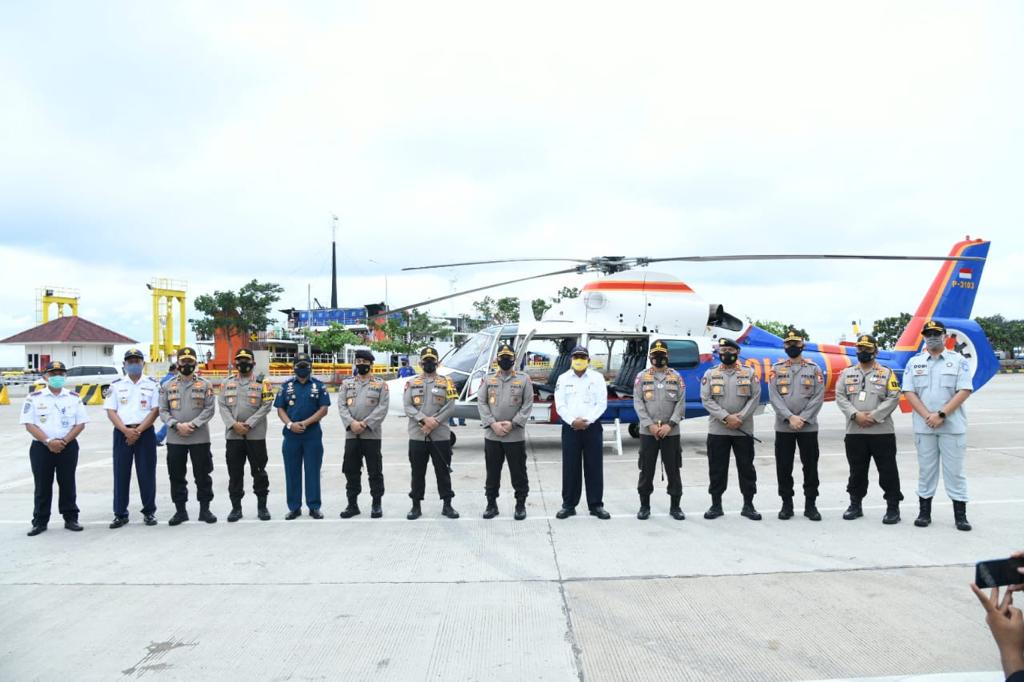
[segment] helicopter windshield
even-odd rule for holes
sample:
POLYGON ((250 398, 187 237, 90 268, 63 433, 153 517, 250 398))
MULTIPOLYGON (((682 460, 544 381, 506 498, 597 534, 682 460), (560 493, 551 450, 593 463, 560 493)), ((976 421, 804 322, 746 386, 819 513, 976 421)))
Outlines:
POLYGON ((469 337, 464 344, 453 351, 450 356, 446 357, 442 362, 445 367, 468 375, 472 372, 478 363, 481 354, 489 351, 493 343, 496 334, 500 331, 500 327, 490 327, 469 337))

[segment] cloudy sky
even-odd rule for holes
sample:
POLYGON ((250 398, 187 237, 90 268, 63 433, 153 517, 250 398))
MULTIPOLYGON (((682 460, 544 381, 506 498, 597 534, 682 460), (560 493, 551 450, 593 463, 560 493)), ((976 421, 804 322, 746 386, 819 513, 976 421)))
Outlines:
MULTIPOLYGON (((1020 3, 920 2, 644 3, 311 3, 6 3, 0 13, 0 247, 6 285, 0 289, 0 337, 34 325, 34 289, 45 284, 79 288, 83 316, 149 343, 150 301, 144 284, 154 276, 188 280, 191 295, 239 286, 254 277, 286 286, 282 307, 305 305, 308 284, 321 302, 329 302, 331 214, 340 216, 341 305, 383 300, 386 278, 392 306, 545 269, 543 264, 402 275, 402 266, 505 256, 683 255, 793 251, 941 255, 967 233, 994 242, 974 313, 1024 317, 1019 274, 1024 258, 1021 161, 1024 157, 1023 8, 1020 3)), ((661 268, 689 282, 701 295, 749 316, 798 322, 818 340, 837 340, 850 323, 913 310, 934 274, 936 264, 851 264, 685 265, 661 268)), ((567 276, 498 293, 541 297, 586 280, 567 276)), ((471 296, 433 307, 438 314, 469 311, 471 296)), ((20 348, 0 348, 0 365, 21 363, 20 348)))

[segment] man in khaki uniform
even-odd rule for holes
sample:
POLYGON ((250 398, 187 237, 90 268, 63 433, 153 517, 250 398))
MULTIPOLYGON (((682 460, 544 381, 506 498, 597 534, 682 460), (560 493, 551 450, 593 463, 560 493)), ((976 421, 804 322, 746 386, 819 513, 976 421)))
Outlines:
POLYGON ((637 376, 633 391, 633 405, 639 419, 640 436, 638 493, 640 498, 640 507, 636 517, 641 520, 650 518, 650 496, 654 489, 653 483, 659 454, 668 480, 667 491, 670 497, 670 515, 678 521, 686 518, 679 504, 682 496, 681 467, 680 425, 684 418, 685 406, 685 384, 683 378, 669 366, 668 346, 664 340, 656 340, 651 346, 649 354, 652 366, 637 376))
POLYGON ((228 488, 232 509, 227 518, 228 522, 236 522, 243 517, 241 500, 244 495, 244 471, 247 459, 253 480, 253 493, 257 496, 259 520, 267 520, 271 518, 267 505, 269 481, 266 469, 268 458, 266 439, 267 417, 273 405, 274 395, 269 381, 260 381, 254 374, 254 356, 251 350, 242 348, 235 354, 236 373, 224 382, 218 401, 225 428, 226 446, 226 459, 229 476, 228 488))
POLYGON ((378 377, 372 375, 374 356, 369 350, 357 350, 355 357, 355 376, 344 379, 340 387, 339 404, 339 415, 346 430, 342 469, 346 478, 347 508, 340 513, 340 518, 351 518, 361 513, 358 504, 358 497, 361 492, 362 461, 365 457, 372 503, 371 518, 382 518, 381 499, 385 491, 382 465, 381 444, 382 425, 387 413, 390 397, 387 383, 378 377))
POLYGON ((850 496, 850 506, 842 516, 849 521, 863 516, 862 500, 867 494, 870 462, 873 457, 879 474, 879 482, 887 502, 887 511, 883 518, 883 524, 894 524, 900 521, 899 503, 903 498, 896 459, 897 449, 892 413, 899 404, 900 386, 893 371, 876 363, 877 345, 873 336, 865 334, 858 337, 856 345, 858 364, 844 369, 836 384, 836 405, 846 417, 845 449, 850 469, 850 475, 847 490, 850 496))
POLYGON ((789 358, 774 364, 768 379, 770 401, 775 413, 775 449, 777 478, 782 505, 777 518, 784 520, 792 518, 794 489, 793 470, 795 450, 799 446, 803 475, 803 486, 805 501, 804 516, 814 521, 821 521, 821 516, 816 507, 819 485, 818 466, 819 452, 817 416, 824 401, 824 377, 817 364, 803 357, 804 339, 794 330, 790 330, 784 340, 784 350, 789 358))
POLYGON ((515 352, 509 344, 502 344, 497 353, 498 371, 491 373, 484 382, 484 389, 478 400, 478 408, 485 434, 484 446, 486 471, 485 494, 488 502, 482 518, 491 519, 499 514, 496 501, 499 495, 503 462, 508 461, 510 476, 516 499, 514 518, 519 521, 526 518, 525 503, 529 490, 525 444, 525 426, 529 419, 534 399, 532 382, 529 376, 514 370, 515 352))

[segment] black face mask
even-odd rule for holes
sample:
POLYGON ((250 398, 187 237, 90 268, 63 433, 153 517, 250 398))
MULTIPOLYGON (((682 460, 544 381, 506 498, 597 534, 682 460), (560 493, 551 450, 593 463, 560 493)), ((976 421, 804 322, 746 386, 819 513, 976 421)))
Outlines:
POLYGON ((189 364, 179 365, 179 373, 183 375, 188 376, 192 374, 195 370, 195 365, 189 364))
POLYGON ((424 372, 428 374, 432 374, 436 371, 437 365, 436 361, 432 360, 421 360, 421 366, 424 372))
POLYGON ((789 358, 794 358, 800 356, 802 352, 802 348, 795 346, 785 346, 785 352, 789 358))
POLYGON ((725 365, 733 365, 737 361, 738 355, 732 352, 721 352, 719 356, 721 363, 725 365))
POLYGON ((371 370, 371 366, 367 364, 357 364, 355 366, 356 372, 360 375, 364 375, 368 374, 371 370))
POLYGON ((652 358, 652 363, 654 367, 660 368, 664 368, 668 366, 668 358, 661 355, 657 355, 652 358))
POLYGON ((858 351, 857 355, 858 361, 864 364, 867 364, 872 362, 874 358, 874 353, 869 351, 858 351))
POLYGON ((514 358, 503 357, 497 361, 499 368, 505 371, 512 369, 514 362, 514 358))
POLYGON ((253 368, 253 364, 246 362, 240 362, 236 365, 240 373, 245 374, 251 372, 253 368))

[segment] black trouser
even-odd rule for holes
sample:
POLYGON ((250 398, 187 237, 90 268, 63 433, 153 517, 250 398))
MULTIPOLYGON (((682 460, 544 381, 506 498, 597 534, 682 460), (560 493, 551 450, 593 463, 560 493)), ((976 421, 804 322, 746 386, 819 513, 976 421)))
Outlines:
POLYGON ((381 440, 375 439, 350 438, 345 441, 342 470, 346 478, 346 492, 349 497, 358 496, 361 492, 362 461, 365 457, 370 493, 373 498, 381 498, 385 492, 382 465, 381 440))
POLYGON ((210 443, 178 444, 167 443, 167 465, 170 482, 172 501, 176 504, 184 504, 188 499, 188 489, 186 477, 188 459, 191 457, 193 475, 197 490, 197 499, 202 503, 207 503, 213 499, 212 477, 213 463, 210 443))
POLYGON ((889 502, 898 502, 904 499, 901 492, 898 468, 896 460, 897 447, 895 434, 847 434, 844 441, 850 474, 847 491, 853 499, 860 500, 866 496, 868 489, 868 476, 872 457, 879 473, 879 483, 884 492, 884 498, 889 502))
POLYGON ((39 441, 33 441, 30 447, 30 460, 34 481, 34 497, 33 526, 46 525, 50 518, 52 502, 52 490, 55 474, 59 490, 58 505, 59 513, 67 520, 77 520, 79 512, 77 501, 75 476, 79 452, 78 440, 72 440, 59 454, 52 453, 46 445, 39 441))
POLYGON ((451 459, 451 448, 450 441, 432 442, 409 440, 409 458, 411 466, 411 490, 408 496, 415 501, 420 501, 424 498, 425 488, 425 478, 428 461, 432 462, 436 478, 439 497, 443 500, 449 500, 454 497, 448 465, 451 459))
POLYGON ((529 492, 529 487, 527 469, 527 457, 524 441, 512 442, 504 442, 495 440, 485 439, 484 443, 486 471, 485 494, 488 498, 499 496, 502 470, 504 461, 508 461, 511 482, 517 500, 525 500, 529 492))
POLYGON ((650 496, 654 489, 654 479, 657 467, 657 461, 660 454, 668 482, 667 491, 670 496, 682 496, 681 470, 682 462, 681 454, 680 435, 668 436, 660 440, 652 436, 646 435, 641 435, 638 465, 639 469, 638 491, 641 496, 650 496))
POLYGON ((269 480, 266 468, 268 461, 268 453, 265 439, 227 439, 226 444, 226 459, 229 476, 228 492, 233 505, 244 497, 244 480, 245 464, 248 459, 253 482, 253 493, 258 497, 267 497, 269 489, 269 480))
POLYGON ((586 429, 579 431, 566 424, 562 425, 562 490, 563 508, 574 509, 580 501, 585 478, 587 503, 589 509, 603 506, 603 429, 599 421, 589 425, 586 429))
POLYGON ((756 492, 756 471, 753 464, 754 456, 754 442, 752 436, 738 436, 709 434, 707 438, 707 450, 709 458, 709 476, 710 480, 709 491, 713 498, 720 498, 727 488, 730 456, 730 450, 734 453, 740 489, 744 499, 752 499, 756 492))
POLYGON ((805 498, 813 500, 817 498, 819 485, 818 466, 819 454, 818 431, 783 432, 775 431, 775 455, 779 497, 791 499, 794 495, 794 486, 793 471, 795 451, 798 445, 803 475, 803 490, 805 498))

